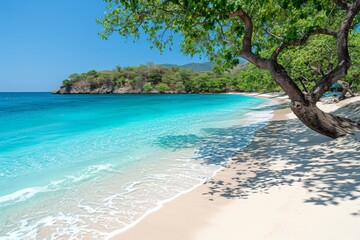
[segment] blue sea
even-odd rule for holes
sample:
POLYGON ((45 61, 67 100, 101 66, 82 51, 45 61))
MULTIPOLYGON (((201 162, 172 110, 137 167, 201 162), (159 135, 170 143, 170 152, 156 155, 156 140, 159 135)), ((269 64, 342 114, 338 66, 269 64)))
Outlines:
POLYGON ((272 115, 264 107, 269 100, 233 94, 199 95, 54 95, 47 93, 0 93, 0 239, 106 239, 132 226, 142 217, 161 206, 163 202, 173 198, 206 181, 237 151, 249 144, 256 129, 263 126, 272 115))

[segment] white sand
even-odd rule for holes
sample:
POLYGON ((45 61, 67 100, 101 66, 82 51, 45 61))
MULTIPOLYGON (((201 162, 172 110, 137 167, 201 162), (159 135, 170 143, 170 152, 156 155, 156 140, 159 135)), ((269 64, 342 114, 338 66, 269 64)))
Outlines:
MULTIPOLYGON (((149 240, 190 240, 265 239, 315 239, 319 240, 360 239, 360 143, 353 135, 333 140, 319 135, 306 128, 296 119, 287 119, 291 114, 288 108, 277 111, 269 125, 259 130, 251 144, 236 155, 230 163, 212 179, 205 184, 165 205, 162 209, 151 214, 133 228, 115 237, 116 239, 149 240)), ((360 119, 360 103, 343 108, 341 114, 347 115, 360 119)), ((334 105, 319 104, 319 107, 327 111, 334 110, 351 102, 360 101, 360 96, 334 105)))

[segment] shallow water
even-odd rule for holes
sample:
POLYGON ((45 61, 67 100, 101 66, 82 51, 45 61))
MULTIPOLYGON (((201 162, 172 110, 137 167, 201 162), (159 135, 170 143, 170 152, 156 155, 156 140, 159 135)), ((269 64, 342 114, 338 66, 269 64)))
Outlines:
POLYGON ((271 114, 265 111, 252 111, 269 100, 229 94, 212 95, 53 95, 46 93, 0 93, 0 239, 105 239, 117 230, 129 226, 146 213, 160 206, 162 202, 184 192, 208 178, 236 151, 247 145, 257 128, 263 126, 271 114))

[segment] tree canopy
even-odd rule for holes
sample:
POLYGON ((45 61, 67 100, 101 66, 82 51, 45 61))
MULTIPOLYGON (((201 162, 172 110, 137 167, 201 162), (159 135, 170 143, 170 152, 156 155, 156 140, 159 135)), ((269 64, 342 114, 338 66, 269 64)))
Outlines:
POLYGON ((166 47, 171 47, 174 34, 180 34, 184 37, 181 46, 182 51, 188 54, 206 54, 209 60, 221 63, 219 66, 229 67, 233 65, 237 65, 243 50, 245 31, 244 19, 237 17, 240 11, 250 17, 252 22, 252 49, 256 54, 265 50, 269 52, 277 47, 281 41, 289 42, 299 39, 315 30, 336 28, 341 22, 346 12, 341 10, 341 1, 319 0, 310 0, 306 1, 300 0, 261 0, 257 1, 245 0, 217 0, 213 1, 169 0, 105 0, 108 4, 106 15, 97 20, 104 25, 104 30, 100 36, 107 39, 114 31, 128 38, 137 39, 144 33, 154 46, 162 50, 166 47))
MULTIPOLYGON (((324 113, 316 107, 316 103, 325 92, 337 81, 346 76, 351 64, 351 59, 349 53, 349 34, 356 29, 359 21, 360 0, 261 0, 257 1, 245 0, 220 0, 206 1, 176 0, 105 0, 108 4, 108 12, 98 20, 105 27, 101 35, 105 39, 115 32, 126 37, 137 39, 144 33, 149 41, 161 51, 167 47, 171 48, 174 34, 180 34, 183 38, 181 44, 182 51, 187 54, 205 54, 208 59, 216 62, 222 69, 228 69, 237 65, 241 56, 259 68, 265 69, 287 94, 292 101, 292 110, 307 126, 320 133, 332 137, 344 136, 360 125, 344 119, 347 124, 340 124, 339 119, 324 113), (282 57, 288 51, 297 46, 304 46, 308 41, 324 34, 336 47, 334 64, 326 73, 321 75, 311 89, 305 95, 300 88, 295 78, 285 69, 286 64, 291 67, 291 63, 282 57), (319 122, 323 122, 319 128, 319 122)), ((333 60, 329 60, 331 66, 333 60)))

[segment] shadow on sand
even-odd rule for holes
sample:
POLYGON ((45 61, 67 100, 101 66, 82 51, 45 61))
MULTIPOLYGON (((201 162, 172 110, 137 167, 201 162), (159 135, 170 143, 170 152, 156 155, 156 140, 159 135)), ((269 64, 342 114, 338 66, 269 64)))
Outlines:
MULTIPOLYGON (((159 139, 158 145, 167 148, 175 149, 197 145, 200 146, 197 159, 205 160, 204 164, 220 164, 224 162, 225 158, 233 156, 233 164, 224 167, 233 168, 236 172, 230 182, 214 179, 208 181, 209 191, 205 193, 212 201, 215 197, 234 198, 246 198, 255 193, 261 192, 266 193, 270 188, 278 186, 291 185, 298 181, 312 196, 303 200, 307 203, 318 205, 337 205, 343 201, 354 200, 360 198, 360 142, 356 140, 354 136, 349 136, 333 140, 318 134, 306 128, 296 119, 284 121, 273 121, 264 127, 258 129, 258 124, 246 127, 233 128, 205 129, 206 137, 200 137, 195 135, 177 136, 167 136, 159 139), (252 143, 248 145, 248 138, 255 133, 252 143), (234 155, 237 149, 247 146, 234 155)), ((336 114, 348 115, 355 120, 360 120, 360 102, 336 111, 336 114), (344 114, 347 112, 352 114, 344 114)), ((360 211, 351 214, 360 217, 360 211)))

